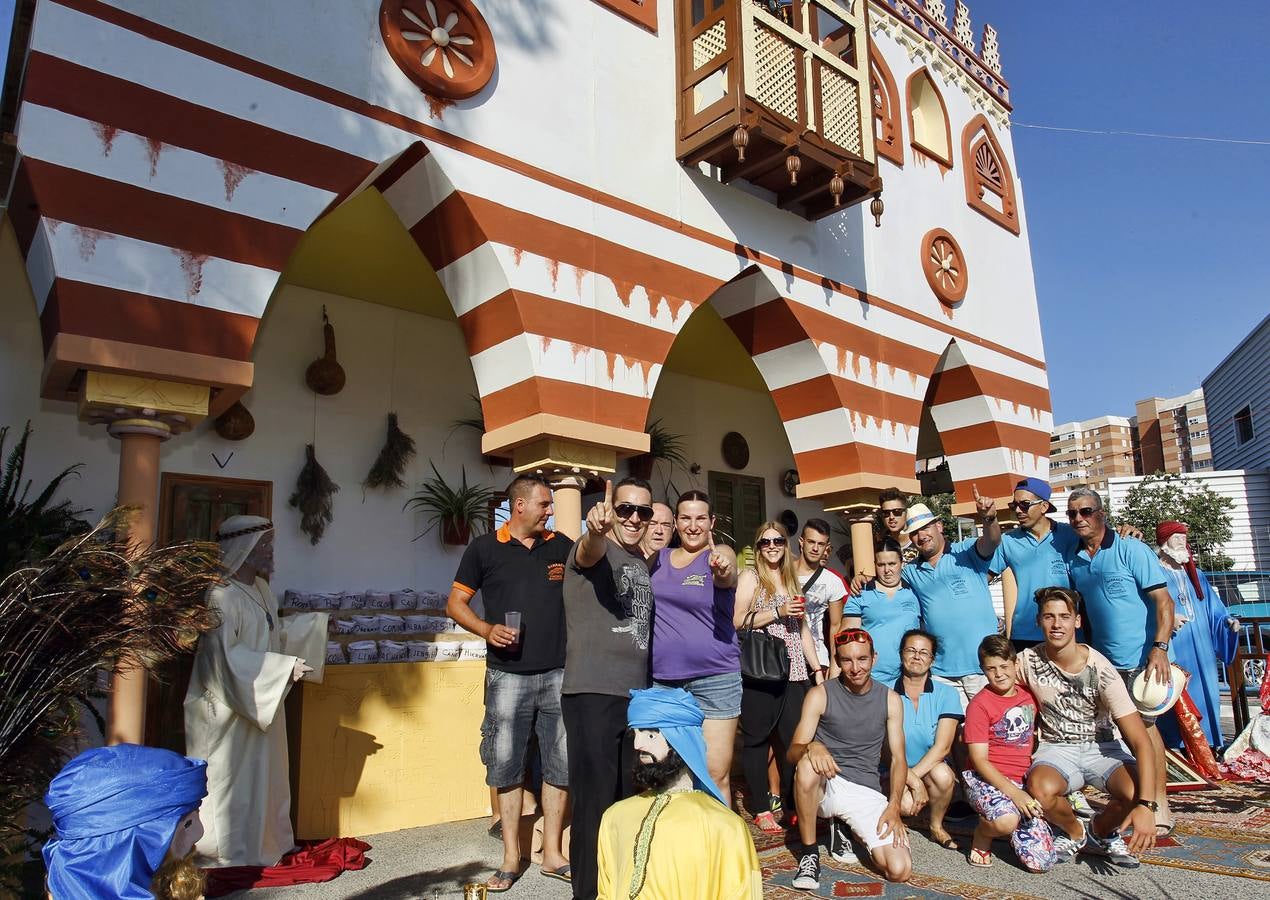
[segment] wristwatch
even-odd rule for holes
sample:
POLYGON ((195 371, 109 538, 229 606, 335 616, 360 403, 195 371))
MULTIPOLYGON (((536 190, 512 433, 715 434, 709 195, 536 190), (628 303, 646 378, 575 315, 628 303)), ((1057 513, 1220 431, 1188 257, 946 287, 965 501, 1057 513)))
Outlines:
POLYGON ((1167 653, 1169 645, 1167 641, 1154 641, 1152 644, 1153 649, 1157 649, 1167 653))
POLYGON ((1144 807, 1153 812, 1158 812, 1158 804, 1156 801, 1143 799, 1139 799, 1135 802, 1140 806, 1144 807))

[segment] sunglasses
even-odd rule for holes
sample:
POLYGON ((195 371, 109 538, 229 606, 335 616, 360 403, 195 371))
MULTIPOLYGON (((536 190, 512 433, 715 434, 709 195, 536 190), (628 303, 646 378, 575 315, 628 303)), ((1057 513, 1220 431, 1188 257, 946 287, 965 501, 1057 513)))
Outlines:
POLYGON ((1044 501, 1038 501, 1018 500, 1010 502, 1007 506, 1015 510, 1021 514, 1026 514, 1031 507, 1038 505, 1044 501))
POLYGON ((839 632, 834 638, 834 643, 835 647, 844 645, 855 642, 864 643, 872 646, 872 639, 870 634, 866 630, 857 628, 850 628, 839 632))
POLYGON ((1083 507, 1076 509, 1068 509, 1066 513, 1068 519, 1074 521, 1078 516, 1082 518, 1089 518, 1101 510, 1092 507, 1083 507))
POLYGON ((654 513, 653 507, 649 505, 640 505, 628 503, 619 503, 614 506, 615 513, 622 519, 626 519, 637 513, 640 520, 644 522, 650 521, 654 513))
POLYGON ((760 549, 771 547, 784 547, 786 544, 786 539, 783 537, 776 537, 772 538, 759 538, 755 545, 760 549))
POLYGON ((907 511, 907 510, 903 508, 897 509, 885 509, 879 510, 884 518, 903 517, 907 511))

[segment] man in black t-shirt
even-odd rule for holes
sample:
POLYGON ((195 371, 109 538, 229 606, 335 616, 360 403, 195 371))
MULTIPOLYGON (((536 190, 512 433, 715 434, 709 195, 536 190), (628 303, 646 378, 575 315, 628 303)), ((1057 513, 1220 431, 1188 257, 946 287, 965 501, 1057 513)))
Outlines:
POLYGON ((598 886, 597 843, 601 818, 610 805, 634 793, 631 777, 636 759, 627 724, 629 693, 649 686, 648 652, 652 594, 646 558, 641 543, 654 512, 648 481, 631 476, 616 484, 606 483, 605 497, 588 512, 585 535, 575 544, 565 567, 564 594, 568 638, 562 704, 566 727, 573 810, 570 838, 573 890, 575 900, 595 900, 598 886))
POLYGON ((486 884, 495 891, 507 890, 519 877, 521 854, 519 839, 524 767, 531 731, 537 735, 543 770, 542 808, 544 813, 543 872, 552 875, 568 868, 562 849, 563 817, 568 797, 568 761, 560 701, 565 659, 565 626, 562 595, 565 566, 573 541, 545 527, 553 512, 551 486, 540 475, 521 474, 508 487, 510 520, 495 533, 479 536, 464 551, 447 604, 447 614, 468 632, 483 636, 488 643, 484 717, 480 752, 489 785, 497 790, 504 851, 503 863, 486 884), (478 590, 482 592, 485 620, 472 611, 470 601, 478 590), (506 625, 508 612, 520 614, 519 629, 506 625))

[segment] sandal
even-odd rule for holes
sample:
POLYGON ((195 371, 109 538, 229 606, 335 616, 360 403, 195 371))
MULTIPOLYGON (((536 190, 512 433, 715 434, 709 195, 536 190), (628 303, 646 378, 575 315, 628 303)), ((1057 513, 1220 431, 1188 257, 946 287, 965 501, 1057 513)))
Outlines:
POLYGON ((485 884, 486 889, 488 893, 501 893, 510 890, 521 877, 520 872, 513 872, 497 870, 485 884), (496 881, 504 881, 508 883, 503 887, 496 887, 490 883, 496 881))
POLYGON ((1176 822, 1166 823, 1161 823, 1157 822, 1155 825, 1155 835, 1157 839, 1171 836, 1176 828, 1176 822))
POLYGON ((990 868, 993 864, 993 858, 990 851, 983 851, 972 847, 968 856, 968 861, 971 866, 982 868, 990 868))
POLYGON ((544 868, 540 869, 543 876, 563 881, 567 883, 571 883, 571 867, 568 863, 554 870, 544 868))
POLYGON ((765 811, 754 817, 754 824, 762 831, 766 833, 773 834, 782 833, 783 829, 770 811, 765 811))
POLYGON ((960 847, 956 840, 947 834, 942 838, 937 838, 933 832, 931 834, 931 840, 939 846, 945 849, 955 851, 959 851, 960 847))

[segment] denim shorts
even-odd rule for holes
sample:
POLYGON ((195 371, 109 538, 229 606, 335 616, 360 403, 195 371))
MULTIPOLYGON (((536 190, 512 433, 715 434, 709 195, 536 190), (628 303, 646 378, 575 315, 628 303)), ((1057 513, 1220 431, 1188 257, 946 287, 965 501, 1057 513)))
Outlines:
POLYGON ((1039 766, 1045 765, 1057 770, 1066 780, 1068 793, 1079 790, 1087 784, 1105 792, 1108 779, 1122 766, 1134 764, 1134 759, 1119 740, 1100 742, 1072 743, 1040 743, 1034 753, 1029 775, 1039 766))
POLYGON ((487 770, 486 783, 498 789, 520 785, 525 775, 527 750, 532 732, 536 733, 542 762, 542 773, 544 782, 559 787, 568 787, 568 768, 565 731, 560 704, 563 673, 562 668, 534 674, 522 674, 487 669, 485 681, 485 714, 481 729, 480 757, 487 770))
POLYGON ((740 717, 742 692, 742 678, 739 672, 704 676, 685 680, 657 681, 658 685, 669 687, 679 687, 686 690, 693 696, 706 719, 732 719, 740 717))

